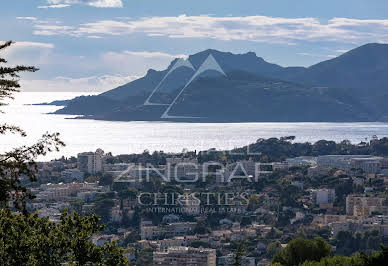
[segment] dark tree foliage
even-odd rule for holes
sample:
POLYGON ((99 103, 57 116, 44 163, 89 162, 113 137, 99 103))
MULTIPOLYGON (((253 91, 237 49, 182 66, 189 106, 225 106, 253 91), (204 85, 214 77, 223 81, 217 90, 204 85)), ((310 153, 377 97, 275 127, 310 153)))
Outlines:
POLYGON ((330 254, 330 246, 323 239, 317 238, 314 240, 300 238, 296 238, 288 243, 287 247, 277 253, 272 261, 271 265, 278 266, 298 265, 305 266, 375 266, 388 265, 388 247, 381 247, 379 251, 375 252, 369 256, 364 253, 357 253, 352 256, 339 256, 330 254))
POLYGON ((336 237, 336 241, 337 253, 341 255, 345 255, 349 256, 357 252, 369 252, 379 250, 380 246, 383 242, 383 238, 377 230, 372 231, 367 231, 363 233, 357 232, 359 233, 353 233, 349 231, 340 231, 336 237))
POLYGON ((328 256, 322 259, 318 262, 314 261, 307 261, 300 265, 305 266, 377 266, 388 265, 388 247, 382 247, 380 251, 376 252, 369 256, 368 256, 363 253, 358 253, 354 255, 349 257, 341 256, 328 256))
POLYGON ((58 223, 51 222, 48 218, 39 218, 37 213, 22 215, 16 214, 9 210, 0 210, 0 260, 2 265, 59 265, 64 262, 70 263, 72 265, 128 265, 128 262, 122 254, 122 250, 113 243, 102 246, 97 246, 90 241, 90 236, 103 230, 103 225, 99 224, 99 218, 95 215, 87 217, 83 217, 75 213, 71 214, 67 212, 63 213, 58 223))
POLYGON ((296 266, 306 261, 319 261, 323 258, 329 255, 331 250, 331 246, 325 242, 322 238, 316 238, 313 240, 308 239, 296 238, 288 243, 286 248, 282 249, 279 253, 276 254, 273 260, 273 263, 279 263, 286 266, 296 266))
POLYGON ((241 266, 242 264, 242 258, 245 254, 245 246, 243 242, 240 242, 237 248, 234 258, 233 266, 241 266))
POLYGON ((388 156, 388 138, 386 137, 379 139, 376 138, 367 143, 365 141, 358 144, 353 144, 347 140, 337 143, 333 141, 321 140, 314 143, 307 142, 303 143, 294 142, 294 137, 271 138, 267 139, 260 138, 254 143, 247 146, 235 149, 231 153, 223 151, 217 151, 213 150, 199 153, 198 158, 200 162, 212 161, 216 160, 220 161, 223 156, 227 156, 228 161, 233 161, 252 158, 256 161, 266 162, 281 161, 287 158, 302 156, 338 155, 349 155, 366 154, 380 156, 388 156))

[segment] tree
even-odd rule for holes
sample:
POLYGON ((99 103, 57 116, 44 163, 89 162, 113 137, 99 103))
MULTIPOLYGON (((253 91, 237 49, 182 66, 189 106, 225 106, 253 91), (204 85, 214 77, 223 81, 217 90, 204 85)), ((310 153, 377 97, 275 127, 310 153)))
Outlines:
POLYGON ((267 258, 271 258, 277 253, 281 250, 281 243, 279 241, 276 241, 269 243, 266 249, 266 256, 267 258))
POLYGON ((388 247, 381 247, 380 251, 376 252, 370 256, 368 256, 362 253, 358 253, 350 257, 340 256, 326 257, 322 258, 319 262, 315 261, 305 261, 301 266, 373 266, 388 265, 388 247))
POLYGON ((286 266, 292 266, 301 264, 306 261, 319 261, 323 258, 329 255, 331 250, 331 246, 325 242, 322 238, 316 238, 312 240, 300 238, 296 238, 288 243, 286 247, 274 256, 273 263, 279 263, 286 266))
POLYGON ((233 266, 241 266, 242 264, 242 258, 245 254, 245 246, 243 242, 240 242, 237 248, 234 258, 233 266))
POLYGON ((337 233, 336 240, 336 253, 349 256, 357 252, 369 252, 379 250, 380 245, 384 242, 383 238, 380 234, 378 230, 370 230, 372 231, 367 231, 363 233, 358 232, 354 234, 349 231, 341 231, 337 233))
POLYGON ((260 203, 259 196, 257 195, 251 195, 249 198, 249 202, 247 208, 248 211, 254 211, 258 208, 260 207, 260 203))
POLYGON ((209 230, 207 223, 205 221, 202 221, 198 222, 193 231, 196 234, 205 234, 210 232, 212 230, 209 230))
POLYGON ((147 247, 141 250, 136 250, 136 265, 152 266, 153 264, 153 249, 149 247, 147 247))
MULTIPOLYGON (((115 242, 101 247, 94 244, 90 239, 95 234, 101 232, 105 227, 99 223, 99 216, 82 217, 76 213, 70 214, 66 211, 62 215, 58 223, 51 222, 48 218, 39 218, 38 213, 29 213, 26 205, 28 200, 35 197, 22 182, 28 181, 32 182, 36 181, 37 165, 35 161, 38 156, 45 155, 49 152, 54 150, 58 151, 64 144, 59 138, 59 133, 46 133, 36 144, 29 146, 22 146, 7 152, 0 154, 0 257, 1 265, 59 265, 63 264, 78 265, 96 264, 101 265, 130 265, 123 255, 123 251, 117 247, 115 242), (12 212, 18 209, 21 213, 12 212)), ((17 92, 20 87, 18 80, 20 72, 34 72, 38 70, 34 67, 23 66, 7 67, 0 65, 0 106, 6 105, 2 101, 6 99, 13 99, 13 93, 17 92)), ((17 134, 24 138, 27 134, 19 127, 3 123, 0 127, 0 135, 8 133, 17 134)), ((0 43, 0 52, 10 46, 13 42, 0 43)), ((6 60, 0 57, 0 64, 6 64, 6 60)))
POLYGON ((99 180, 99 185, 104 186, 111 186, 113 182, 113 175, 108 173, 104 173, 104 175, 103 173, 99 180))
MULTIPOLYGON (((22 176, 24 176, 32 182, 36 180, 36 172, 37 166, 34 160, 39 156, 47 153, 53 150, 59 150, 60 147, 65 145, 59 138, 59 133, 50 134, 46 132, 36 144, 29 146, 23 146, 15 148, 13 150, 0 154, 0 208, 7 208, 11 206, 26 213, 26 200, 34 197, 30 191, 26 187, 22 185, 22 176)), ((21 65, 13 67, 4 66, 0 66, 0 106, 6 105, 3 101, 6 99, 13 99, 13 94, 19 91, 20 86, 18 80, 20 72, 36 72, 38 69, 34 67, 21 65)), ((0 136, 7 133, 18 134, 22 137, 26 137, 27 133, 17 126, 6 124, 0 124, 0 136)), ((4 49, 12 45, 10 41, 0 45, 0 52, 4 49)), ((4 64, 8 62, 0 57, 0 64, 4 64)))
POLYGON ((318 262, 314 261, 307 261, 300 265, 302 266, 363 266, 365 265, 362 259, 359 256, 349 257, 335 256, 333 257, 326 257, 322 259, 318 262))
POLYGON ((128 262, 122 253, 122 249, 118 248, 114 242, 101 247, 94 244, 90 239, 94 234, 100 232, 104 229, 103 225, 99 224, 99 218, 95 215, 87 217, 83 217, 75 213, 71 214, 66 211, 62 215, 58 223, 51 222, 48 218, 39 218, 37 213, 30 213, 23 215, 14 213, 10 210, 0 210, 0 260, 3 265, 59 265, 66 262, 77 265, 97 264, 112 265, 128 265, 128 262))
POLYGON ((113 206, 114 208, 114 201, 110 199, 103 199, 101 200, 95 201, 95 211, 101 218, 103 222, 107 222, 110 220, 111 216, 111 210, 113 206))

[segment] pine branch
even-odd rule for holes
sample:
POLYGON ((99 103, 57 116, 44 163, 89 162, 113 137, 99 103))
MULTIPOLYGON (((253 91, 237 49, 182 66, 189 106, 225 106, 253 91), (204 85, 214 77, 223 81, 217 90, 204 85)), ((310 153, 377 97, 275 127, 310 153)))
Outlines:
POLYGON ((14 78, 19 78, 18 72, 35 72, 39 70, 38 68, 30 66, 21 66, 19 65, 15 67, 0 67, 0 77, 5 78, 6 74, 7 75, 14 78))
POLYGON ((0 44, 0 50, 1 50, 12 45, 14 43, 12 41, 8 41, 3 44, 0 44))
POLYGON ((27 136, 26 135, 26 132, 21 129, 21 128, 14 126, 6 124, 2 124, 4 125, 0 125, 0 134, 6 134, 4 133, 9 132, 14 134, 18 133, 23 137, 27 136))

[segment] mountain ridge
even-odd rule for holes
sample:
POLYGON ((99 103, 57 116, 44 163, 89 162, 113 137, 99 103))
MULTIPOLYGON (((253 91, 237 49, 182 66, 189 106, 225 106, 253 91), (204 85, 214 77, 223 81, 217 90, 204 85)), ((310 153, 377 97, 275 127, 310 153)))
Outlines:
MULTIPOLYGON (((388 99, 388 62, 388 44, 366 44, 332 59, 324 61, 309 67, 283 67, 266 61, 252 52, 237 54, 210 49, 191 55, 187 59, 195 70, 178 68, 171 71, 178 59, 174 59, 166 69, 161 71, 150 69, 144 77, 95 96, 71 100, 66 107, 55 112, 62 114, 74 114, 83 115, 93 119, 122 120, 165 120, 157 116, 163 107, 148 108, 143 104, 154 90, 152 97, 154 102, 169 105, 178 94, 179 96, 169 112, 175 116, 198 117, 190 114, 201 110, 207 114, 192 122, 242 121, 246 122, 275 121, 307 121, 311 122, 322 121, 326 122, 337 121, 379 121, 388 119, 388 110, 383 99, 388 99), (225 83, 223 89, 218 87, 221 81, 225 81, 224 77, 207 77, 203 73, 193 81, 193 84, 187 84, 189 77, 194 75, 210 55, 227 75, 233 74, 233 78, 228 80, 229 84, 225 83), (207 102, 210 96, 220 109, 220 112, 211 108, 207 102), (256 106, 263 103, 259 96, 273 106, 256 106), (282 83, 284 87, 280 96, 277 83, 282 83), (297 108, 298 104, 304 107, 304 112, 311 115, 306 115, 297 108), (327 105, 335 111, 327 109, 327 105), (227 104, 220 105, 220 101, 227 104)), ((179 121, 182 119, 170 119, 169 121, 179 121)))

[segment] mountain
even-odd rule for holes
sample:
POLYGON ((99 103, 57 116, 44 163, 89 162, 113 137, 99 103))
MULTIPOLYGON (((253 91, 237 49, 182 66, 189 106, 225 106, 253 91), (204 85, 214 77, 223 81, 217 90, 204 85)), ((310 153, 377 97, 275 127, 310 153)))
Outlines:
POLYGON ((367 44, 346 53, 336 58, 322 62, 307 68, 301 67, 284 67, 269 63, 254 53, 236 54, 209 49, 189 56, 187 60, 174 59, 166 70, 160 71, 150 69, 144 77, 96 96, 78 97, 68 102, 66 107, 55 112, 62 114, 80 114, 94 119, 115 120, 154 120, 205 122, 296 121, 384 121, 388 119, 388 108, 385 103, 388 98, 386 90, 388 86, 388 44, 367 44))
POLYGON ((381 92, 388 88, 388 44, 381 44, 373 43, 371 44, 367 44, 347 52, 333 59, 322 62, 312 66, 292 77, 289 76, 289 80, 299 81, 305 84, 315 85, 339 88, 349 88, 366 90, 371 89, 381 92))

